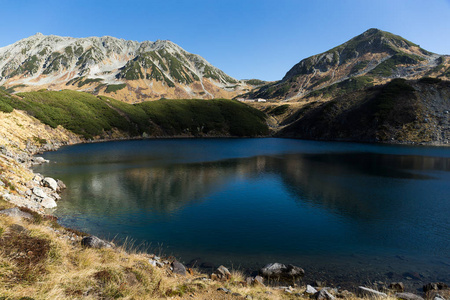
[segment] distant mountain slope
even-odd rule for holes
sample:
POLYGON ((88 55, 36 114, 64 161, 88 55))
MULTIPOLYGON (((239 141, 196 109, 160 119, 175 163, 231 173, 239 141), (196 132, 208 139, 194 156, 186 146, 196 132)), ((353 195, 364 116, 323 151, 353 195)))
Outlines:
POLYGON ((320 140, 402 143, 411 143, 445 145, 450 143, 450 81, 444 81, 434 78, 424 78, 414 81, 407 81, 403 79, 395 79, 384 85, 363 89, 337 97, 325 103, 318 101, 307 104, 297 112, 295 116, 291 116, 291 123, 277 133, 278 136, 320 140))
POLYGON ((264 86, 244 96, 248 98, 261 98, 281 100, 297 100, 307 96, 312 97, 328 98, 379 83, 384 83, 394 78, 416 79, 425 76, 429 76, 450 79, 450 56, 434 54, 407 40, 394 34, 376 29, 370 29, 362 34, 328 51, 302 60, 288 71, 282 80, 264 86), (333 85, 331 89, 325 90, 333 85))
POLYGON ((72 89, 93 92, 97 94, 112 95, 116 98, 130 102, 167 98, 198 98, 233 97, 247 88, 247 84, 240 82, 213 66, 200 56, 187 52, 177 45, 169 41, 144 42, 128 41, 107 36, 103 37, 77 38, 54 36, 46 36, 39 33, 0 49, 0 84, 12 91, 28 91, 43 88, 48 88, 53 90, 72 89))

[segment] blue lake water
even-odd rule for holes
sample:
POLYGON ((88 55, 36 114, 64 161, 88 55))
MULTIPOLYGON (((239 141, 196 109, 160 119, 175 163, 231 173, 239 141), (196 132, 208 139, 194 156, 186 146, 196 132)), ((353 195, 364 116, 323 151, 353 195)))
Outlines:
POLYGON ((412 286, 432 281, 450 282, 450 147, 415 147, 322 142, 267 138, 263 139, 175 139, 128 141, 74 145, 43 155, 52 162, 35 168, 35 172, 63 180, 68 187, 55 213, 62 224, 121 242, 128 236, 138 244, 145 243, 152 251, 175 256, 185 263, 207 266, 222 265, 252 271, 270 262, 292 263, 305 268, 307 279, 324 280, 344 285, 349 282, 409 280, 412 286))

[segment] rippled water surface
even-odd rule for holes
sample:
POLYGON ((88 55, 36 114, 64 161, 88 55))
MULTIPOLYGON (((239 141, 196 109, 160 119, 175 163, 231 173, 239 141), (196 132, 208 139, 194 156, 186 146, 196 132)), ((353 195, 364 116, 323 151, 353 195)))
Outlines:
POLYGON ((104 237, 114 238, 119 241, 130 236, 136 244, 147 243, 152 250, 174 255, 184 262, 206 266, 223 264, 244 269, 255 270, 269 262, 293 263, 304 267, 309 278, 329 280, 340 283, 370 280, 403 280, 407 277, 418 283, 435 280, 450 281, 450 148, 439 148, 368 145, 364 144, 317 142, 268 138, 264 139, 177 139, 114 142, 71 146, 44 155, 52 163, 35 168, 36 172, 62 179, 68 187, 56 211, 61 223, 104 237))

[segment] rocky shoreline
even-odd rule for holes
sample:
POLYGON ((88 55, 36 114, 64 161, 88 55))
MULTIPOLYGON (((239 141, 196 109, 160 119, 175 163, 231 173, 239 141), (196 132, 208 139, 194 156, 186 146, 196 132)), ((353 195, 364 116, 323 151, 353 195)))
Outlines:
MULTIPOLYGON (((0 160, 2 167, 2 171, 0 175, 0 192, 3 199, 21 208, 0 212, 7 215, 28 218, 26 208, 41 214, 46 214, 49 209, 55 208, 60 197, 59 193, 66 187, 60 180, 32 173, 31 166, 49 162, 45 159, 34 155, 46 151, 55 151, 61 146, 87 142, 65 131, 64 139, 59 135, 63 129, 59 128, 57 132, 45 127, 47 134, 45 144, 40 143, 44 138, 35 139, 29 138, 24 142, 20 143, 11 138, 3 136, 4 145, 0 145, 0 160)), ((329 285, 319 281, 312 282, 304 288, 302 279, 305 274, 305 270, 296 266, 273 263, 267 265, 246 278, 240 285, 245 286, 267 286, 277 290, 282 290, 284 294, 298 296, 308 295, 316 299, 349 298, 353 297, 380 298, 387 297, 387 293, 399 299, 424 299, 420 296, 435 300, 450 299, 450 291, 445 283, 429 283, 423 286, 423 292, 421 296, 406 292, 404 282, 376 282, 369 287, 355 285, 350 291, 329 285)), ((183 276, 194 271, 172 258, 161 258, 148 254, 150 264, 156 267, 165 269, 183 276)), ((65 238, 86 247, 101 248, 114 248, 113 244, 94 237, 85 237, 72 233, 65 238)), ((225 266, 220 266, 204 279, 222 282, 227 282, 230 278, 229 271, 225 266)), ((222 288, 219 292, 236 296, 230 289, 222 288)))

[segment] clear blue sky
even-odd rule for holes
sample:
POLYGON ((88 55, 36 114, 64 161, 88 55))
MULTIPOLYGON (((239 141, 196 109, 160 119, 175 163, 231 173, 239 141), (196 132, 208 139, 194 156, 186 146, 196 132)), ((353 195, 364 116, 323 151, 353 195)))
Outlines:
POLYGON ((73 37, 102 36, 107 35, 137 41, 164 39, 171 40, 186 50, 202 56, 214 65, 237 79, 256 78, 267 80, 279 80, 295 64, 306 57, 323 52, 340 44, 370 28, 377 28, 400 35, 430 51, 442 54, 450 54, 450 0, 243 0, 165 0, 155 1, 131 0, 125 1, 107 0, 0 0, 2 11, 1 16, 0 47, 8 45, 38 32, 73 37))

